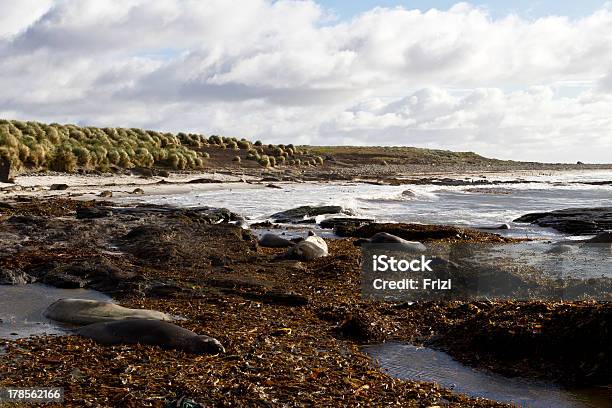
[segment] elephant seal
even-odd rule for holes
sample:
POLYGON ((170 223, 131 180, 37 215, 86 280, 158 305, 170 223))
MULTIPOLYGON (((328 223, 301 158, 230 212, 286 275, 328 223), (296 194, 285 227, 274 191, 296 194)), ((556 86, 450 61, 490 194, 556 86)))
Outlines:
POLYGON ((378 232, 368 239, 361 239, 356 241, 356 245, 360 245, 364 243, 383 244, 397 244, 403 251, 415 253, 428 251, 425 245, 419 242, 415 241, 409 241, 391 234, 384 232, 378 232))
POLYGON ((151 319, 126 319, 118 321, 97 323, 78 328, 76 333, 102 344, 110 345, 129 344, 140 344, 160 346, 161 348, 179 350, 194 354, 209 354, 224 353, 225 349, 218 340, 208 336, 198 334, 169 322, 151 319))
POLYGON ((511 228, 509 224, 505 223, 503 224, 502 224, 494 226, 478 226, 474 227, 475 229, 486 230, 508 230, 511 228))
POLYGON ((55 321, 77 325, 85 325, 94 323, 120 320, 130 318, 141 318, 172 321, 172 317, 162 312, 144 309, 132 309, 123 307, 113 303, 100 301, 81 299, 59 299, 48 307, 44 312, 44 316, 55 321))
POLYGON ((285 258, 302 260, 304 261, 308 261, 327 256, 328 254, 328 247, 326 242, 320 237, 311 232, 310 232, 308 237, 292 246, 283 256, 285 258))
POLYGON ((291 241, 274 234, 266 233, 259 239, 258 244, 263 247, 275 247, 273 248, 290 247, 296 244, 291 241))

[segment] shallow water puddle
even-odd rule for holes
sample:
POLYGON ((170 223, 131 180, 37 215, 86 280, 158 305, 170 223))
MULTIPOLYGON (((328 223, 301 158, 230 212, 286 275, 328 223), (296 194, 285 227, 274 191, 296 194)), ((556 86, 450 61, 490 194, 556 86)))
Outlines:
POLYGON ((13 286, 0 285, 0 338, 13 339, 45 334, 61 334, 67 331, 65 327, 44 317, 43 312, 53 302, 62 298, 75 298, 106 301, 112 300, 107 296, 97 291, 82 289, 60 289, 41 284, 29 284, 13 286))
POLYGON ((509 378, 464 366, 445 353, 427 348, 419 348, 409 344, 397 343, 387 343, 364 347, 364 351, 374 359, 388 374, 401 379, 436 383, 460 393, 474 397, 482 397, 523 407, 544 408, 609 408, 612 403, 612 389, 603 387, 577 390, 567 390, 551 384, 522 378, 509 378))

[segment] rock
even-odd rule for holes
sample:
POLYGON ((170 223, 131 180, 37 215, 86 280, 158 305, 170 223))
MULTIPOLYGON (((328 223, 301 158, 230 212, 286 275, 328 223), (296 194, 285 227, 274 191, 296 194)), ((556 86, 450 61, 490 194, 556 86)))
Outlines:
POLYGON ((10 159, 4 158, 0 158, 0 182, 5 183, 14 183, 14 168, 10 159))
POLYGON ((270 218, 277 222, 284 223, 297 223, 304 220, 308 217, 313 217, 326 214, 342 214, 353 215, 352 211, 343 209, 341 206, 303 206, 276 213, 270 216, 270 218))
POLYGON ((271 184, 267 184, 266 187, 269 188, 277 189, 281 189, 283 188, 277 185, 273 184, 269 183, 271 184))
POLYGON ((102 197, 109 198, 113 196, 113 193, 110 191, 107 190, 100 192, 101 193, 97 196, 102 197))
POLYGON ((290 247, 296 244, 291 241, 274 234, 266 233, 258 240, 258 244, 263 247, 272 247, 276 248, 283 247, 290 247))
POLYGON ((336 217, 326 219, 322 220, 319 224, 321 228, 338 230, 342 230, 343 232, 348 229, 355 229, 360 227, 366 224, 374 222, 374 219, 360 218, 336 217))
POLYGON ((317 236, 310 236, 291 247, 290 247, 283 257, 289 259, 295 259, 304 261, 308 261, 327 256, 328 254, 328 248, 326 242, 321 238, 317 236))
POLYGON ((76 213, 76 219, 92 219, 109 217, 113 215, 113 210, 108 207, 97 206, 95 207, 81 207, 77 208, 76 213))
POLYGON ((154 173, 152 169, 148 168, 140 167, 135 167, 131 169, 130 170, 132 175, 137 175, 142 177, 147 178, 153 177, 154 173))
POLYGON ((222 181, 208 178, 197 178, 199 179, 194 179, 187 182, 187 184, 203 184, 218 183, 222 183, 222 181))
POLYGON ((155 175, 166 178, 170 176, 170 173, 168 171, 164 170, 157 170, 156 172, 155 170, 155 175))
POLYGON ((591 239, 587 240, 588 243, 597 243, 595 244, 604 243, 612 243, 612 232, 608 231, 609 232, 604 232, 599 234, 591 239))
POLYGON ((404 197, 415 197, 416 195, 414 191, 410 190, 405 190, 400 194, 404 197))
POLYGON ((133 318, 162 320, 169 321, 173 320, 171 316, 158 311, 143 309, 131 309, 109 302, 81 299, 60 299, 50 305, 44 312, 44 316, 55 321, 77 325, 85 325, 102 322, 114 321, 133 318))
POLYGON ((42 282, 49 285, 59 288, 68 289, 76 289, 85 287, 87 285, 87 281, 77 276, 74 276, 67 273, 60 268, 57 268, 44 275, 42 282))
POLYGON ((125 319, 120 321, 97 323, 85 326, 77 330, 77 334, 91 339, 99 343, 108 345, 131 344, 140 344, 158 346, 165 349, 171 349, 183 351, 194 354, 208 354, 224 353, 225 350, 218 340, 204 335, 200 335, 169 322, 149 319, 125 319))
POLYGON ((143 189, 141 188, 135 188, 132 192, 131 194, 138 195, 143 195, 145 193, 143 189))
POLYGON ((535 213, 526 214, 513 221, 520 223, 528 223, 535 224, 539 226, 552 228, 558 231, 574 235, 587 235, 594 234, 608 230, 612 230, 612 207, 601 207, 597 208, 578 208, 558 210, 549 212, 535 213))
POLYGON ((27 274, 27 273, 20 271, 15 271, 0 269, 0 285, 22 285, 35 282, 36 278, 27 274))
POLYGON ((19 185, 13 185, 11 186, 4 187, 0 190, 2 191, 7 192, 23 191, 23 187, 19 185))
POLYGON ((52 184, 49 188, 50 190, 55 191, 67 190, 70 187, 66 184, 52 184))
POLYGON ((281 179, 277 177, 271 176, 266 176, 261 179, 261 182, 277 182, 281 181, 281 179))
POLYGON ((398 246, 404 251, 414 253, 424 252, 427 251, 427 247, 423 244, 419 242, 413 241, 409 241, 391 234, 384 232, 380 232, 375 234, 369 239, 361 239, 356 242, 358 244, 368 243, 375 244, 393 244, 398 246))

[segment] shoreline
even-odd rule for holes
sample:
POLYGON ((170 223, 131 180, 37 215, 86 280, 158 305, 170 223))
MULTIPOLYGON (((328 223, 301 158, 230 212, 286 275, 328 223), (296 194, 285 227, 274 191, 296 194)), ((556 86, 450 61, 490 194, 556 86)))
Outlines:
MULTIPOLYGON (((110 295, 123 306, 158 310, 187 318, 179 325, 218 338, 228 349, 227 355, 196 357, 146 346, 102 346, 76 336, 50 336, 0 342, 6 350, 0 357, 8 372, 0 375, 0 384, 29 385, 41 383, 67 386, 68 406, 78 406, 87 402, 113 406, 118 394, 123 401, 146 402, 147 406, 159 406, 160 400, 183 393, 204 404, 260 404, 287 399, 299 388, 302 397, 293 396, 295 404, 319 403, 324 405, 338 403, 434 405, 446 400, 450 406, 501 407, 505 404, 462 396, 439 386, 395 379, 384 373, 360 349, 362 344, 398 341, 447 349, 458 360, 478 366, 494 366, 507 374, 538 378, 547 373, 569 380, 561 367, 546 360, 538 367, 500 360, 469 341, 479 327, 505 337, 519 320, 520 336, 527 336, 532 327, 552 318, 551 334, 563 328, 563 316, 580 321, 611 312, 610 303, 576 302, 429 302, 414 304, 368 302, 359 298, 359 249, 354 246, 354 238, 327 240, 331 256, 310 262, 274 260, 283 250, 258 247, 249 232, 226 222, 236 215, 226 214, 220 223, 200 220, 179 210, 164 217, 143 210, 137 218, 119 214, 92 219, 74 219, 77 207, 96 208, 104 205, 105 198, 89 195, 69 197, 71 193, 92 190, 92 186, 79 184, 85 179, 68 176, 32 178, 27 181, 42 187, 61 182, 75 186, 49 194, 49 190, 3 194, 1 201, 25 195, 3 211, 3 233, 36 238, 2 259, 3 266, 13 265, 45 279, 51 265, 69 265, 91 259, 101 265, 113 265, 129 275, 112 281, 93 283, 82 276, 62 276, 62 282, 75 282, 110 295), (121 238, 139 226, 147 226, 146 234, 132 243, 121 238), (86 384, 94 378, 102 386, 93 393, 86 384), (185 368, 182 375, 167 369, 179 365, 185 368), (101 367, 99 355, 112 362, 101 367), (164 379, 152 385, 149 378, 164 379), (475 328, 470 321, 481 322, 475 328), (39 368, 45 367, 44 379, 39 368)), ((94 187, 100 189, 115 188, 127 191, 136 185, 165 195, 192 189, 265 188, 266 182, 251 178, 247 184, 235 176, 225 175, 222 183, 182 184, 190 180, 212 176, 200 173, 168 178, 178 184, 157 184, 155 180, 129 177, 94 187)), ((108 198, 116 203, 128 194, 108 198)), ((4 242, 9 248, 21 241, 4 242)))

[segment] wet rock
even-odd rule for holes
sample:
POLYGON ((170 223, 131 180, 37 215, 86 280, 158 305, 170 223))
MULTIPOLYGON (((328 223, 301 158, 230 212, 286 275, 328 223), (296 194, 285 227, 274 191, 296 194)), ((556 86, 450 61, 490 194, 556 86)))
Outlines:
POLYGON ((93 219, 109 217, 113 215, 113 211, 112 208, 100 206, 96 206, 92 207, 81 207, 77 208, 76 213, 76 219, 93 219))
POLYGON ((107 190, 103 191, 97 196, 102 197, 109 198, 113 196, 113 193, 111 191, 107 190))
POLYGON ((49 188, 50 190, 55 191, 67 190, 70 187, 66 184, 52 184, 49 188))
POLYGON ((187 182, 187 184, 202 184, 219 183, 223 183, 221 182, 223 181, 214 179, 206 178, 197 178, 199 179, 194 179, 187 182))
POLYGON ((296 208, 279 212, 270 216, 270 218, 277 222, 284 223, 298 223, 310 217, 314 217, 327 214, 341 214, 353 215, 352 210, 344 209, 340 206, 302 206, 296 208))
POLYGON ((141 188, 135 188, 131 193, 131 194, 138 195, 143 195, 145 193, 143 189, 141 188))
POLYGON ((67 273, 61 268, 56 269, 51 271, 44 275, 42 279, 43 283, 59 288, 68 289, 73 289, 82 288, 86 286, 88 282, 80 277, 71 275, 67 273))
POLYGON ((599 208, 580 208, 559 210, 548 212, 526 214, 514 220, 515 222, 535 224, 539 226, 552 228, 565 233, 576 235, 586 235, 595 234, 607 230, 612 230, 612 207, 601 207, 599 208))
POLYGON ((592 238, 586 241, 589 243, 598 243, 596 244, 603 243, 612 243, 612 232, 603 232, 592 238))
POLYGON ((170 173, 168 171, 164 170, 156 170, 155 173, 157 176, 166 178, 170 176, 170 173))
POLYGON ((461 228, 452 226, 396 223, 369 223, 354 230, 346 229, 346 236, 361 238, 370 238, 380 232, 391 234, 408 241, 416 241, 420 242, 431 241, 483 242, 508 242, 509 239, 490 233, 467 228, 461 228))
POLYGON ((273 247, 277 248, 282 247, 290 247, 296 244, 291 241, 274 234, 266 233, 259 239, 258 244, 263 247, 273 247))
POLYGON ((354 230, 366 224, 374 222, 374 219, 360 218, 336 217, 326 219, 322 220, 318 225, 322 228, 329 229, 333 229, 337 232, 339 231, 341 235, 346 234, 346 231, 354 230))
POLYGON ((282 189, 282 187, 271 183, 269 184, 267 184, 266 187, 269 188, 278 189, 282 189))
POLYGON ((0 269, 0 285, 22 285, 35 282, 36 278, 22 271, 13 271, 4 269, 0 269))

